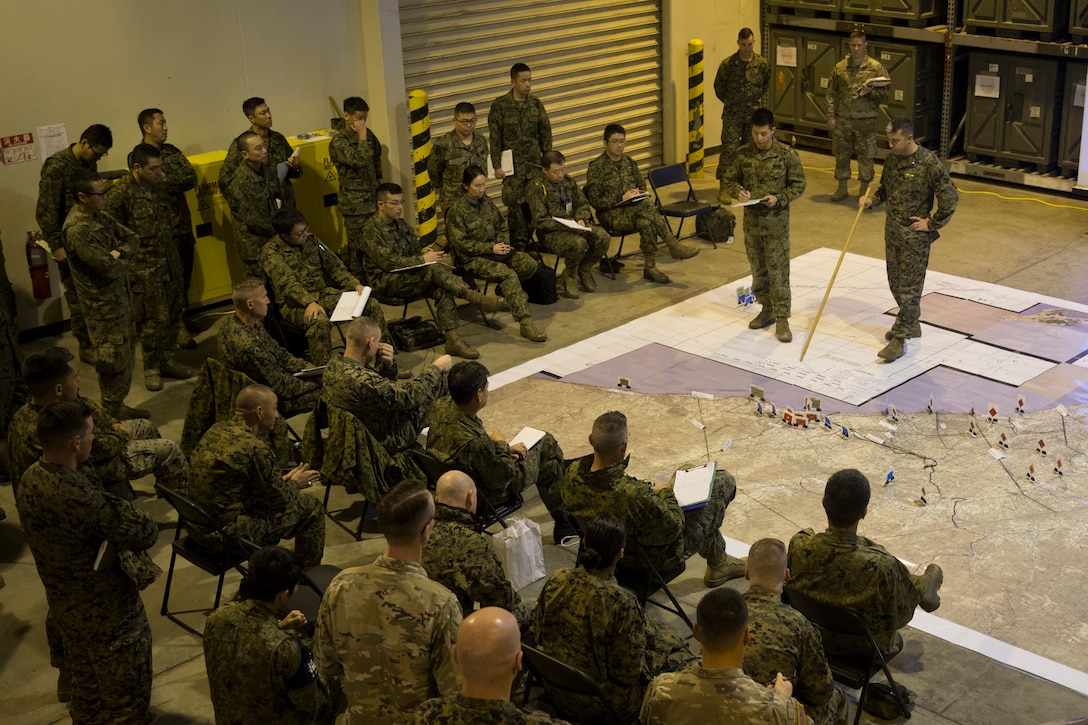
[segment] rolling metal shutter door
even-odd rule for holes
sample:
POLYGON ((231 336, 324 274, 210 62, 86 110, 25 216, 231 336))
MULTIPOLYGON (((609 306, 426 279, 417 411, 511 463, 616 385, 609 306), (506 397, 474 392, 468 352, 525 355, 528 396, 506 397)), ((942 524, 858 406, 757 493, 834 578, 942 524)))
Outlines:
MULTIPOLYGON (((462 100, 476 105, 479 131, 487 135, 487 114, 494 99, 510 90, 509 69, 514 62, 525 62, 533 72, 533 93, 542 99, 551 121, 554 147, 566 155, 568 171, 584 186, 587 164, 603 150, 601 135, 606 124, 616 122, 627 128, 627 153, 637 160, 643 173, 661 164, 663 147, 660 0, 618 0, 606 3, 593 0, 400 0, 400 18, 406 90, 423 89, 429 96, 432 139, 451 131, 453 107, 462 100)), ((489 190, 496 196, 500 185, 496 181, 489 190)))

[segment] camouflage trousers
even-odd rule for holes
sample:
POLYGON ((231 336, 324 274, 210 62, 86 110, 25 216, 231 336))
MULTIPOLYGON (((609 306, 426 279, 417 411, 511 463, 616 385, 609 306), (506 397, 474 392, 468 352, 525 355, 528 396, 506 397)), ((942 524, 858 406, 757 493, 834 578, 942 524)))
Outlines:
POLYGON ((309 380, 304 380, 291 377, 296 384, 292 383, 290 388, 282 392, 276 391, 281 413, 284 418, 289 418, 313 411, 321 398, 322 389, 321 385, 309 380))
POLYGON ((353 215, 343 214, 342 216, 345 226, 348 248, 348 266, 353 275, 365 284, 372 284, 372 281, 367 281, 364 273, 365 265, 365 256, 362 243, 363 231, 369 215, 353 215))
MULTIPOLYGON (((232 536, 264 546, 279 544, 281 539, 294 539, 294 552, 299 558, 304 570, 321 564, 325 542, 325 525, 324 510, 319 500, 315 496, 291 491, 286 510, 277 515, 265 518, 243 516, 233 523, 224 527, 225 531, 232 536)), ((287 483, 289 487, 295 484, 287 483)))
POLYGON ((91 348, 91 342, 82 308, 68 262, 58 263, 57 265, 60 276, 60 280, 63 287, 65 300, 68 302, 71 329, 74 336, 77 340, 80 348, 91 348))
MULTIPOLYGON (((331 356, 332 347, 331 340, 332 323, 329 318, 336 306, 342 294, 341 290, 328 288, 316 296, 317 300, 326 313, 308 322, 305 318, 305 309, 291 304, 283 304, 279 310, 282 317, 290 324, 305 331, 309 352, 309 361, 317 365, 325 365, 331 356)), ((382 341, 388 342, 389 337, 386 319, 379 303, 373 299, 369 299, 364 309, 364 315, 369 316, 377 322, 380 328, 382 341)))
POLYGON ((656 257, 658 240, 668 240, 674 237, 664 218, 651 201, 647 200, 633 206, 624 207, 600 213, 600 219, 613 234, 640 233, 640 249, 647 258, 656 257))
POLYGON ((425 296, 435 300, 436 316, 438 328, 443 332, 454 331, 458 325, 456 310, 456 298, 463 298, 470 290, 466 282, 462 279, 447 265, 439 263, 416 269, 393 273, 383 273, 378 280, 371 281, 375 290, 384 295, 395 296, 425 296))
POLYGON ((889 287, 899 308, 891 333, 892 337, 902 340, 907 338, 920 317, 920 301, 923 291, 931 246, 927 232, 912 232, 904 228, 900 231, 897 222, 889 217, 886 221, 885 239, 886 243, 886 267, 889 287))
POLYGON ((196 241, 190 228, 186 228, 175 233, 175 244, 181 264, 182 276, 182 312, 188 307, 188 297, 195 260, 195 251, 196 241))
POLYGON ((560 231, 548 233, 545 237, 544 244, 546 250, 563 258, 567 269, 572 273, 584 262, 593 263, 607 254, 608 248, 611 241, 610 235, 600 227, 591 225, 585 233, 570 231, 560 231))
POLYGON ((752 291, 759 304, 772 309, 776 317, 789 318, 791 310, 789 223, 788 211, 775 214, 755 214, 750 207, 745 209, 744 219, 745 247, 752 274, 752 291))
POLYGON ((87 328, 96 357, 95 367, 98 377, 103 405, 108 408, 122 403, 129 392, 134 369, 135 353, 135 333, 131 311, 126 308, 122 317, 107 319, 86 318, 87 328))
POLYGON ((651 680, 659 674, 682 671, 699 660, 685 641, 667 626, 650 616, 645 616, 646 647, 644 654, 643 673, 647 680, 651 680))
POLYGON ((507 221, 511 245, 524 248, 532 232, 529 222, 526 220, 524 191, 531 179, 527 176, 516 175, 504 177, 502 185, 501 197, 507 211, 507 221))
POLYGON ((862 183, 870 183, 874 177, 874 161, 877 150, 876 118, 836 118, 836 128, 832 130, 832 148, 835 159, 835 179, 842 181, 849 180, 851 176, 850 159, 855 154, 858 161, 858 180, 862 183))
POLYGON ((750 136, 751 130, 750 118, 735 119, 722 117, 721 146, 716 174, 716 178, 720 181, 726 171, 732 164, 739 150, 747 141, 750 136))
POLYGON ((832 688, 831 696, 823 703, 817 706, 810 703, 804 702, 805 713, 812 718, 814 725, 834 725, 847 722, 848 714, 848 703, 844 692, 837 688, 832 688))
POLYGON ((27 390, 21 375, 22 356, 18 341, 18 329, 2 319, 3 315, 0 312, 0 436, 6 441, 8 425, 14 413, 26 402, 27 390))
POLYGON ((175 349, 179 324, 181 320, 183 300, 181 263, 176 254, 169 255, 174 258, 150 270, 142 270, 131 277, 131 286, 133 297, 133 316, 135 325, 140 332, 144 371, 159 370, 162 364, 168 361, 175 349))
POLYGON ((177 442, 162 438, 159 432, 150 420, 142 419, 123 420, 123 425, 131 431, 131 439, 125 444, 124 457, 128 478, 133 480, 154 474, 156 482, 185 495, 187 491, 190 477, 188 461, 177 442))
POLYGON ((520 321, 530 317, 527 295, 520 284, 537 273, 538 262, 527 253, 514 251, 504 263, 483 257, 472 257, 461 262, 461 266, 470 273, 496 284, 498 294, 504 298, 509 306, 513 319, 520 321))
POLYGON ((718 563, 725 554, 725 541, 720 531, 728 505, 734 500, 736 493, 736 485, 734 477, 725 470, 717 470, 710 498, 705 506, 689 510, 684 512, 685 525, 683 534, 685 558, 689 558, 698 552, 709 564, 718 563))
POLYGON ((554 520, 556 511, 562 511, 562 503, 560 489, 565 473, 563 453, 555 438, 549 432, 530 450, 519 468, 522 474, 519 480, 511 483, 520 486, 519 492, 535 483, 543 503, 554 520))
POLYGON ((138 637, 118 637, 119 641, 107 644, 89 644, 79 630, 65 631, 66 663, 71 676, 72 696, 70 711, 73 725, 114 725, 118 723, 143 723, 149 712, 152 680, 152 644, 150 628, 144 616, 142 631, 138 637))

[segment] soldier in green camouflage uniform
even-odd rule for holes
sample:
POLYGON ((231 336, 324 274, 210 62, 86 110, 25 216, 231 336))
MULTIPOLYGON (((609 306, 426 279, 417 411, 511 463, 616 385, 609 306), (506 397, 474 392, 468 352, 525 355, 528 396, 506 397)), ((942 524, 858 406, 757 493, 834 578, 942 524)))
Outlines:
POLYGON ((789 205, 802 195, 806 187, 805 175, 798 155, 791 147, 774 139, 774 117, 768 109, 760 109, 752 116, 751 127, 752 143, 743 147, 722 178, 722 190, 742 202, 762 198, 762 203, 744 207, 745 246, 752 273, 752 292, 762 307, 758 316, 749 323, 749 329, 761 329, 777 322, 775 335, 780 342, 790 342, 793 336, 787 321, 791 313, 789 214, 789 205))
POLYGON ((771 75, 770 65, 766 59, 754 52, 754 33, 748 27, 740 29, 737 41, 738 51, 721 62, 717 71, 714 82, 715 95, 723 103, 721 141, 721 147, 716 174, 719 181, 732 163, 739 149, 747 143, 751 117, 755 110, 766 105, 771 75))
POLYGON ((277 396, 282 414, 288 418, 313 410, 321 396, 321 384, 317 380, 299 378, 293 374, 314 366, 309 361, 297 358, 271 337, 264 327, 264 321, 270 303, 264 286, 259 280, 251 278, 235 284, 233 291, 234 314, 227 318, 217 331, 217 342, 220 358, 227 367, 245 374, 255 382, 271 387, 277 396))
POLYGON ((461 267, 475 275, 496 284, 498 292, 510 307, 512 317, 519 322, 521 336, 536 342, 546 341, 546 335, 535 327, 528 306, 528 298, 521 284, 537 274, 539 263, 533 257, 510 246, 507 227, 498 208, 486 193, 487 178, 481 166, 470 165, 463 172, 460 199, 446 207, 446 234, 461 267))
MULTIPOLYGON (((823 505, 828 517, 828 530, 816 534, 813 529, 804 529, 793 536, 789 545, 788 563, 791 574, 790 587, 832 605, 854 609, 864 618, 877 645, 889 656, 902 648, 902 638, 897 632, 912 619, 915 607, 920 606, 929 613, 940 606, 939 589, 944 578, 939 565, 929 563, 923 575, 912 575, 901 562, 883 547, 857 533, 858 525, 867 511, 870 494, 869 482, 858 470, 846 469, 832 474, 825 485, 823 505)), ((825 652, 834 655, 868 654, 869 646, 866 639, 822 632, 825 652)))
MULTIPOLYGON (((621 716, 621 722, 630 722, 639 707, 646 681, 661 673, 681 670, 696 660, 686 643, 666 627, 647 617, 634 594, 617 583, 613 575, 618 561, 622 558, 625 538, 623 523, 609 515, 590 520, 584 532, 576 569, 558 569, 548 578, 538 599, 533 622, 535 640, 542 651, 584 672, 599 683, 611 710, 621 716)), ((550 688, 544 683, 549 695, 563 712, 583 722, 614 722, 598 698, 550 688)))
MULTIPOLYGON (((0 240, 0 438, 6 439, 8 429, 13 413, 26 402, 27 392, 21 375, 22 355, 19 344, 19 325, 14 290, 8 277, 2 245, 0 240)), ((13 482, 18 478, 5 459, 0 465, 0 470, 7 466, 7 471, 13 482)))
POLYGON ((314 641, 314 654, 320 673, 333 691, 342 690, 348 710, 338 722, 353 725, 368 723, 410 723, 415 709, 426 698, 455 695, 461 686, 450 652, 463 614, 455 596, 439 583, 430 580, 419 562, 433 527, 434 500, 422 481, 406 480, 396 485, 377 504, 378 523, 387 541, 386 552, 369 565, 346 569, 339 573, 327 589, 321 603, 314 641))
POLYGON ((288 163, 287 177, 282 184, 280 192, 284 205, 294 207, 295 201, 291 180, 301 177, 302 172, 301 163, 284 135, 272 129, 272 115, 269 107, 263 98, 253 97, 243 102, 242 109, 251 126, 231 142, 220 170, 219 183, 220 191, 226 196, 240 168, 244 165, 245 137, 250 133, 256 133, 263 141, 268 153, 266 162, 262 171, 273 185, 278 185, 278 164, 288 163))
POLYGON ((32 554, 46 593, 49 610, 46 629, 53 628, 63 642, 64 660, 71 675, 71 716, 74 724, 143 723, 150 715, 152 635, 137 585, 116 562, 100 571, 93 570, 101 544, 108 539, 117 547, 119 558, 127 552, 146 552, 157 540, 158 529, 152 517, 129 503, 107 493, 76 469, 90 455, 94 424, 86 408, 77 401, 56 403, 39 414, 43 457, 26 471, 15 496, 24 538, 32 554))
POLYGON ((793 696, 804 705, 807 713, 817 725, 845 725, 848 713, 845 693, 835 687, 818 630, 797 610, 782 601, 781 596, 788 570, 786 566, 786 547, 780 540, 767 538, 756 541, 749 550, 747 577, 752 584, 744 596, 748 607, 750 639, 744 658, 743 672, 759 683, 772 682, 780 671, 793 683, 793 696))
MULTIPOLYGON (((564 510, 574 517, 589 518, 604 513, 616 515, 625 522, 627 532, 640 543, 654 567, 660 572, 672 571, 697 552, 708 562, 703 582, 710 587, 719 586, 727 580, 743 576, 744 564, 726 555, 725 542, 720 532, 727 506, 737 494, 734 477, 722 468, 717 471, 708 504, 684 512, 677 502, 671 483, 649 482, 626 475, 627 419, 622 413, 614 411, 599 416, 594 425, 590 440, 594 453, 575 461, 568 469, 561 487, 561 496, 564 510)), ((637 562, 625 561, 621 566, 639 569, 637 562)))
POLYGON ((660 675, 649 684, 639 717, 640 725, 760 725, 767 722, 785 725, 813 725, 803 705, 792 697, 792 684, 779 672, 768 684, 754 681, 741 668, 749 638, 748 614, 744 599, 735 589, 723 588, 709 593, 699 602, 694 635, 702 646, 702 663, 681 672, 660 675))
POLYGON ((175 227, 166 190, 160 186, 163 178, 161 154, 154 146, 139 143, 129 155, 130 173, 112 186, 108 192, 107 211, 112 217, 137 235, 139 242, 128 261, 128 275, 133 297, 133 317, 141 336, 145 385, 149 391, 162 390, 162 378, 188 379, 195 376, 195 371, 174 361, 172 357, 177 348, 177 333, 181 320, 183 300, 183 273, 181 260, 174 238, 175 227))
POLYGON ((605 151, 590 163, 587 172, 586 195, 596 211, 601 222, 614 234, 640 233, 640 250, 644 257, 644 278, 666 285, 671 279, 656 268, 658 238, 664 241, 673 259, 688 259, 698 254, 699 250, 679 243, 660 212, 649 199, 616 207, 619 203, 645 191, 645 181, 634 159, 624 153, 627 132, 620 124, 608 124, 604 131, 605 151))
POLYGON ((278 210, 288 205, 282 193, 286 183, 281 185, 277 178, 266 173, 268 162, 268 151, 263 140, 256 133, 248 132, 240 137, 239 143, 243 146, 243 161, 234 174, 226 194, 231 212, 235 241, 239 255, 243 262, 247 277, 263 277, 260 261, 260 253, 266 243, 276 234, 271 221, 278 210))
MULTIPOLYGON (((344 292, 353 291, 361 294, 365 288, 348 270, 338 256, 330 251, 316 236, 310 234, 306 218, 294 208, 279 211, 272 221, 277 234, 261 251, 261 265, 274 291, 280 313, 288 323, 306 331, 310 358, 317 366, 326 364, 331 354, 330 336, 332 328, 329 318, 344 292)), ((369 298, 363 312, 380 324, 384 337, 388 337, 384 314, 376 299, 369 298)))
POLYGON ((250 385, 240 391, 236 400, 236 413, 233 418, 216 423, 205 433, 191 454, 192 476, 189 497, 218 521, 223 534, 193 525, 192 534, 199 542, 216 550, 230 549, 231 539, 249 541, 263 545, 274 544, 285 538, 294 538, 296 553, 305 569, 321 564, 324 547, 324 514, 320 501, 316 497, 300 493, 298 489, 309 487, 319 476, 303 464, 283 475, 276 469, 275 455, 258 434, 270 432, 278 415, 274 391, 264 385, 250 385))
POLYGON ((359 275, 363 229, 367 221, 376 211, 376 190, 382 177, 381 162, 382 144, 366 124, 370 108, 364 99, 357 97, 348 97, 343 103, 345 127, 335 132, 329 146, 330 158, 336 168, 339 187, 337 207, 344 220, 347 236, 352 271, 359 275))
POLYGON ((890 362, 903 355, 905 339, 921 337, 920 306, 931 245, 939 236, 938 230, 948 224, 958 205, 958 192, 945 167, 932 152, 918 145, 913 136, 913 125, 909 119, 900 118, 892 120, 887 130, 890 152, 886 158, 880 184, 871 198, 860 200, 867 208, 887 202, 885 230, 887 276, 890 289, 899 308, 894 325, 885 337, 890 343, 877 355, 890 362), (933 206, 935 198, 939 207, 934 211, 933 206))
POLYGON ((441 475, 436 484, 436 505, 434 530, 423 551, 422 565, 431 579, 438 582, 455 594, 461 606, 463 615, 468 617, 477 603, 482 607, 500 607, 515 614, 523 630, 527 628, 532 615, 532 605, 523 603, 507 578, 489 537, 476 529, 477 491, 473 479, 461 471, 454 470, 441 475))
POLYGON ((439 191, 439 201, 446 215, 447 233, 448 237, 449 210, 464 197, 463 180, 464 171, 471 166, 486 169, 489 151, 487 139, 475 130, 477 119, 475 107, 471 103, 459 102, 454 109, 454 130, 433 140, 431 156, 428 161, 428 170, 431 181, 439 191))
POLYGON ((306 616, 297 609, 280 621, 276 612, 285 610, 293 593, 298 589, 302 571, 296 557, 280 547, 270 546, 254 552, 248 563, 248 574, 242 585, 244 599, 223 605, 208 616, 203 635, 203 644, 207 675, 217 723, 221 725, 243 725, 247 723, 282 723, 286 725, 307 725, 318 722, 327 705, 326 690, 318 675, 311 651, 293 631, 307 627, 306 616))
POLYGON ((539 174, 541 154, 552 149, 552 131, 550 122, 541 99, 531 94, 532 77, 530 68, 523 63, 516 63, 510 68, 511 90, 493 101, 488 116, 490 154, 496 177, 502 181, 502 200, 508 212, 507 219, 512 243, 521 250, 527 242, 532 231, 526 223, 522 208, 526 200, 527 185, 539 174), (508 179, 502 167, 502 151, 512 149, 514 173, 508 179))
POLYGON ((466 616, 457 631, 457 643, 453 649, 453 658, 459 667, 463 682, 461 692, 455 695, 427 700, 416 709, 415 725, 561 725, 566 722, 555 719, 542 712, 525 713, 510 702, 512 686, 523 665, 518 623, 510 612, 497 607, 487 607, 466 616))
POLYGON ((65 244, 73 280, 77 289, 91 341, 95 350, 95 368, 98 375, 103 405, 117 418, 149 417, 147 410, 126 407, 124 401, 130 389, 134 367, 135 337, 131 291, 128 277, 129 259, 137 252, 140 242, 135 233, 120 224, 106 213, 105 184, 95 172, 84 172, 73 181, 78 203, 70 212, 64 224, 65 244))
POLYGON ((68 304, 72 331, 79 344, 81 361, 92 363, 94 354, 76 287, 72 279, 65 246, 64 224, 68 214, 76 204, 72 186, 75 176, 83 170, 97 171, 97 161, 107 155, 113 144, 112 134, 109 128, 95 123, 83 132, 79 142, 50 156, 42 166, 35 218, 56 260, 68 304))
POLYGON ((589 224, 592 214, 589 203, 573 177, 566 174, 564 154, 553 150, 542 155, 543 171, 525 188, 525 197, 532 214, 533 223, 547 250, 563 258, 565 263, 558 291, 565 297, 576 300, 580 290, 593 293, 597 288, 592 272, 593 264, 607 253, 611 237, 603 228, 589 224), (587 230, 583 232, 575 231, 556 221, 553 216, 578 222, 587 230))
POLYGON ((834 66, 827 89, 825 117, 832 132, 832 143, 835 160, 835 177, 838 181, 838 187, 831 197, 831 201, 839 201, 847 196, 847 183, 851 176, 850 161, 852 155, 856 155, 858 162, 859 197, 864 197, 874 176, 874 161, 877 149, 877 134, 876 121, 880 104, 887 99, 888 85, 878 87, 871 85, 872 78, 888 77, 888 71, 880 62, 868 56, 866 37, 860 30, 850 34, 850 54, 834 66))
POLYGON ((503 308, 503 300, 491 295, 483 295, 473 290, 448 265, 440 263, 447 257, 444 252, 428 249, 422 250, 417 234, 403 219, 403 190, 397 184, 381 184, 377 190, 378 212, 367 220, 362 233, 361 267, 351 270, 380 294, 394 296, 409 296, 424 295, 435 300, 437 326, 446 336, 445 350, 447 354, 470 359, 479 358, 479 352, 459 338, 455 298, 466 299, 487 312, 495 312, 503 308), (419 265, 428 264, 415 269, 396 271, 401 268, 419 265))

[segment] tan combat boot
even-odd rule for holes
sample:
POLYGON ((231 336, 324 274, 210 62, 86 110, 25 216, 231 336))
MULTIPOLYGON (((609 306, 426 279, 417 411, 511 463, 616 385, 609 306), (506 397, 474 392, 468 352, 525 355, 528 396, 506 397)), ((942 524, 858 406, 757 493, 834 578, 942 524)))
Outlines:
POLYGON ((676 237, 670 234, 664 241, 672 259, 680 260, 692 258, 698 254, 701 250, 693 246, 682 245, 676 237))
POLYGON ((788 322, 788 318, 782 317, 776 319, 776 329, 775 336, 780 342, 787 343, 791 342, 793 338, 788 322))
POLYGON ((465 295, 465 299, 473 304, 477 305, 485 312, 491 313, 501 311, 506 308, 506 303, 502 298, 491 295, 484 295, 470 289, 465 295))
POLYGON ((467 359, 478 359, 480 355, 478 351, 460 339, 458 332, 453 330, 445 333, 445 352, 452 356, 467 359))
POLYGON ((656 268, 656 255, 646 255, 643 277, 650 281, 661 284, 667 284, 671 281, 669 277, 656 268))
POLYGON ((883 349, 878 352, 878 356, 888 362, 892 362, 903 356, 905 352, 903 339, 895 337, 890 340, 888 344, 883 349))
POLYGON ((776 317, 771 308, 764 306, 758 315, 750 321, 748 325, 749 329, 763 329, 776 321, 776 317))
POLYGON ((847 181, 845 180, 839 180, 837 190, 830 195, 830 200, 834 202, 840 201, 844 199, 848 196, 847 181))
POLYGON ((720 561, 713 564, 708 563, 704 576, 704 585, 710 588, 717 587, 732 579, 744 577, 747 565, 744 560, 725 554, 720 561))
MULTIPOLYGON (((919 321, 914 324, 911 333, 907 337, 907 339, 916 339, 922 337, 922 331, 920 321, 919 321)), ((890 341, 892 338, 892 331, 890 330, 884 334, 885 340, 890 341)))
POLYGON ((577 299, 580 297, 575 269, 568 264, 564 268, 562 275, 557 281, 558 292, 562 296, 569 299, 577 299))
POLYGON ((582 291, 590 293, 595 292, 597 288, 592 270, 593 264, 593 260, 583 260, 579 266, 577 274, 579 287, 582 291))
POLYGON ((530 317, 526 317, 520 321, 520 335, 526 339, 535 342, 545 342, 547 339, 547 335, 538 329, 530 317))

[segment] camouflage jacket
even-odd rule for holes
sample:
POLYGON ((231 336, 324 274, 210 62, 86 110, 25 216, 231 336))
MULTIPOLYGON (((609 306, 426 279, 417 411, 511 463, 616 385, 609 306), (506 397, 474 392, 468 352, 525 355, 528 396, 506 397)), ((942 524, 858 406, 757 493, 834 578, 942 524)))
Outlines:
POLYGON ((296 635, 279 627, 276 615, 255 599, 226 603, 209 615, 204 629, 203 646, 211 697, 218 725, 243 725, 250 723, 303 725, 315 722, 315 716, 326 704, 325 689, 318 676, 312 653, 296 635))
POLYGON ((908 227, 912 222, 910 217, 915 216, 928 219, 930 231, 946 226, 958 206, 959 194, 945 167, 932 151, 919 146, 916 152, 907 157, 889 153, 886 157, 878 188, 873 196, 874 206, 887 202, 886 227, 908 227), (934 197, 938 204, 937 211, 933 211, 934 197))
POLYGON ((316 625, 313 651, 321 675, 333 689, 342 689, 348 703, 343 722, 352 725, 368 723, 410 723, 415 709, 427 698, 455 695, 461 687, 451 651, 462 616, 456 597, 441 585, 428 579, 421 564, 379 556, 373 564, 342 570, 330 584, 322 600, 316 625))
POLYGON ((568 229, 551 217, 557 217, 588 222, 593 218, 589 203, 573 177, 569 174, 557 184, 553 183, 541 173, 526 186, 526 200, 532 213, 532 221, 535 228, 544 233, 549 233, 568 229))
POLYGON ((50 611, 66 638, 75 637, 85 646, 113 649, 150 636, 150 629, 138 588, 116 562, 100 571, 94 571, 94 563, 103 542, 109 539, 119 550, 143 552, 156 544, 158 529, 152 517, 128 502, 105 492, 80 472, 40 460, 32 465, 23 475, 16 494, 16 503, 24 536, 45 589, 50 611))
POLYGON ((717 71, 714 82, 715 95, 723 104, 722 118, 741 123, 749 123, 752 115, 756 109, 766 105, 771 75, 770 65, 765 58, 755 53, 750 61, 743 61, 737 52, 721 62, 717 71))
POLYGON ((242 164, 238 168, 228 188, 227 197, 231 213, 235 240, 242 260, 256 262, 264 245, 275 235, 271 220, 282 205, 286 205, 281 186, 276 178, 268 178, 263 171, 255 170, 247 164, 242 164))
MULTIPOLYGON (((115 428, 117 421, 99 404, 81 395, 78 399, 90 409, 94 425, 94 436, 90 456, 79 468, 85 475, 89 473, 92 478, 107 484, 128 480, 128 469, 125 459, 125 451, 129 438, 126 433, 115 428)), ((18 480, 27 469, 41 457, 42 452, 37 432, 37 418, 42 407, 29 400, 13 415, 8 432, 7 443, 13 478, 18 480)))
POLYGON ((743 672, 757 682, 765 685, 774 681, 777 673, 781 672, 793 682, 793 697, 809 706, 819 706, 827 702, 835 690, 831 672, 825 656, 819 632, 799 611, 782 602, 779 595, 767 589, 753 585, 745 594, 749 615, 750 641, 745 653, 743 672))
POLYGON ((447 375, 431 364, 412 380, 397 381, 395 367, 382 372, 393 374, 391 379, 371 367, 339 354, 334 354, 330 359, 323 378, 323 399, 331 406, 343 408, 357 417, 383 446, 392 454, 406 450, 414 445, 429 409, 435 400, 447 393, 447 375))
POLYGON ((368 127, 365 141, 358 138, 358 134, 348 128, 336 131, 330 143, 329 150, 330 158, 336 168, 339 182, 339 188, 337 205, 342 215, 368 215, 376 212, 376 189, 382 177, 381 164, 381 143, 368 127))
MULTIPOLYGON (((162 189, 154 188, 145 189, 129 174, 111 186, 108 193, 107 212, 118 222, 136 234, 139 243, 128 259, 130 276, 134 281, 141 277, 158 283, 173 265, 168 262, 170 254, 177 257, 177 248, 174 239, 175 228, 167 197, 162 189)), ((181 271, 179 262, 176 271, 181 271)))
POLYGON ((474 131, 472 141, 468 146, 462 142, 455 129, 433 141, 431 154, 428 164, 429 175, 432 182, 440 191, 440 201, 444 209, 448 210, 466 194, 462 186, 463 171, 470 165, 477 165, 486 172, 489 151, 487 139, 481 134, 474 131))
POLYGON ((463 261, 475 257, 492 254, 494 245, 500 243, 509 244, 508 226, 501 212, 493 201, 485 195, 479 202, 473 201, 463 194, 459 200, 446 209, 445 216, 446 234, 459 260, 463 261))
MULTIPOLYGON (((574 569, 558 569, 548 578, 537 601, 533 630, 539 648, 548 654, 583 671, 601 685, 604 694, 614 711, 629 716, 637 712, 643 693, 644 656, 647 646, 645 615, 634 594, 618 585, 614 579, 578 567, 574 569)), ((565 714, 579 714, 583 722, 604 722, 609 718, 598 699, 547 688, 549 695, 565 714)))
POLYGON ((552 131, 550 121, 543 104, 539 98, 531 94, 522 102, 515 101, 512 89, 493 102, 488 115, 489 144, 492 163, 495 168, 500 168, 502 151, 509 148, 513 150, 514 175, 523 178, 531 178, 539 174, 542 153, 552 149, 552 131))
POLYGON ((269 386, 282 398, 294 398, 321 387, 318 382, 294 377, 294 373, 312 366, 306 360, 295 357, 271 337, 264 327, 263 320, 250 327, 235 315, 230 315, 220 327, 217 333, 219 356, 227 367, 245 374, 255 382, 269 386))
POLYGON ((455 594, 465 617, 473 611, 477 602, 481 608, 495 605, 513 613, 520 602, 520 597, 513 589, 491 544, 490 537, 475 531, 475 516, 469 511, 437 502, 434 529, 423 551, 422 565, 431 579, 438 582, 455 594))
MULTIPOLYGON (((897 642, 897 631, 909 622, 920 599, 920 592, 915 588, 907 568, 883 547, 864 537, 831 529, 817 534, 811 529, 803 529, 791 539, 788 552, 788 565, 791 572, 790 587, 835 606, 852 608, 859 612, 865 620, 877 644, 885 651, 891 650, 897 642)), ((826 651, 834 651, 833 645, 825 639, 826 651)))
MULTIPOLYGON (((611 206, 622 200, 624 192, 634 188, 645 190, 646 184, 636 162, 628 155, 623 155, 619 161, 612 161, 605 152, 590 162, 587 172, 585 192, 590 203, 597 212, 602 221, 606 222, 611 206)), ((647 200, 641 203, 648 204, 652 202, 647 200)))
POLYGON ((72 150, 74 143, 66 149, 53 154, 44 162, 41 171, 35 217, 42 232, 52 250, 63 249, 66 241, 63 232, 63 227, 70 211, 77 205, 71 193, 72 180, 78 172, 85 170, 97 171, 97 161, 84 163, 77 159, 72 150))
MULTIPOLYGON (((271 184, 279 187, 278 164, 287 161, 293 153, 293 149, 283 134, 270 129, 267 136, 263 137, 267 146, 268 154, 266 162, 261 171, 271 184)), ((219 188, 225 195, 233 184, 239 170, 245 165, 239 143, 240 137, 253 129, 251 127, 234 139, 228 147, 228 152, 220 169, 219 188)), ((285 204, 289 206, 295 206, 293 188, 289 180, 285 180, 282 185, 281 194, 285 204)), ((301 167, 289 171, 287 179, 299 178, 303 172, 301 167)))
POLYGON ((191 212, 184 193, 196 187, 196 173, 186 156, 178 147, 165 142, 160 149, 162 161, 163 179, 160 183, 169 200, 170 211, 173 216, 172 223, 175 234, 192 234, 191 212))
POLYGON ((538 711, 529 713, 523 712, 508 700, 491 700, 467 697, 461 693, 451 697, 437 698, 426 701, 417 708, 415 715, 415 725, 563 725, 566 721, 553 718, 543 712, 538 711))
POLYGON ((139 246, 139 238, 130 230, 120 224, 104 211, 88 215, 77 206, 73 208, 64 224, 65 242, 69 263, 82 308, 87 316, 102 320, 129 320, 131 307, 128 277, 129 258, 139 246), (109 253, 113 250, 122 251, 122 257, 116 259, 109 253))
POLYGON ((752 141, 740 148, 732 165, 725 171, 722 181, 724 187, 731 197, 736 198, 742 188, 747 190, 753 199, 775 194, 779 202, 773 207, 760 204, 744 207, 745 214, 763 216, 788 212, 790 203, 802 195, 806 187, 806 180, 801 162, 796 152, 791 146, 774 140, 771 148, 765 151, 758 149, 752 141))
POLYGON ((855 119, 874 118, 878 115, 879 105, 887 99, 888 86, 873 89, 865 95, 858 95, 859 88, 871 78, 888 77, 888 71, 880 62, 868 56, 859 64, 854 64, 848 55, 836 64, 832 71, 826 95, 825 117, 855 119))
POLYGON ((382 276, 396 269, 424 263, 420 242, 416 233, 403 219, 394 220, 392 224, 387 224, 379 214, 375 213, 368 218, 364 226, 361 240, 363 251, 364 273, 370 285, 380 285, 382 276))
POLYGON ((626 475, 627 459, 597 471, 591 471, 594 456, 590 455, 576 461, 569 468, 561 488, 563 507, 569 514, 588 520, 602 513, 609 513, 625 521, 627 533, 639 542, 658 571, 668 571, 676 568, 684 559, 684 515, 670 486, 655 494, 648 482, 626 475))
POLYGON ((720 725, 811 725, 812 721, 805 713, 804 708, 798 701, 752 680, 739 668, 712 670, 696 665, 684 672, 663 674, 654 679, 648 688, 639 719, 640 725, 706 725, 711 722, 720 725))
POLYGON ((313 302, 317 302, 320 295, 329 291, 341 292, 355 289, 360 283, 347 269, 337 255, 332 252, 314 235, 310 235, 302 246, 292 245, 277 234, 261 250, 261 265, 273 288, 277 304, 303 309, 313 302))

